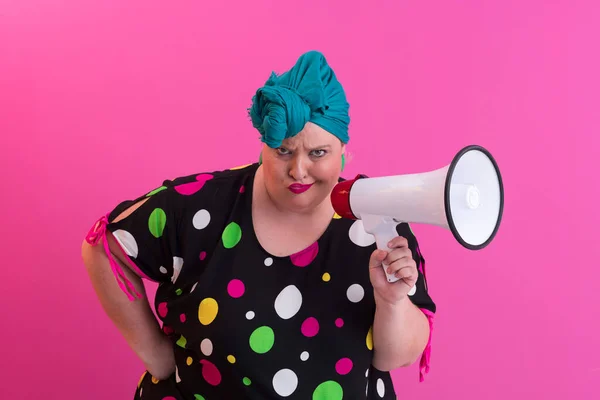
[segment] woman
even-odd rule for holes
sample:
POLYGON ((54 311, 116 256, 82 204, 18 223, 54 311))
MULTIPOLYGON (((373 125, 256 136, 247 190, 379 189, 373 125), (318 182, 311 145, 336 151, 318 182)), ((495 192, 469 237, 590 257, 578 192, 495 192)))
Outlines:
POLYGON ((366 235, 359 222, 338 218, 329 199, 333 186, 339 182, 348 135, 348 106, 344 91, 322 53, 309 52, 301 56, 291 70, 277 77, 274 73, 254 97, 249 114, 264 143, 260 163, 230 170, 195 174, 164 182, 160 187, 136 199, 122 203, 95 224, 83 245, 83 259, 103 308, 147 369, 138 385, 135 399, 313 399, 396 398, 388 370, 409 365, 421 357, 421 375, 428 367, 430 323, 436 307, 427 292, 422 259, 416 239, 407 224, 401 224, 388 252, 377 250, 372 237, 366 235), (144 297, 143 278, 159 282, 155 303, 160 325, 144 297), (387 282, 381 262, 402 279, 392 284, 387 282))

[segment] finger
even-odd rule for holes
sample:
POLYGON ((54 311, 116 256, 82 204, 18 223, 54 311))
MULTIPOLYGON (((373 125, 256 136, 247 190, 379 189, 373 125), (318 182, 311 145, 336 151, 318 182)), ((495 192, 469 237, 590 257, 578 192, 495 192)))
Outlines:
POLYGON ((380 267, 383 261, 387 256, 388 254, 389 253, 383 250, 375 250, 371 255, 369 262, 369 267, 372 268, 380 267))
POLYGON ((388 248, 393 248, 408 247, 408 241, 406 238, 401 236, 397 236, 388 243, 388 248))
POLYGON ((388 253, 383 262, 388 265, 389 265, 393 263, 406 258, 408 259, 412 259, 412 254, 411 250, 407 247, 403 247, 401 248, 397 248, 388 253))
POLYGON ((406 268, 414 268, 416 271, 416 265, 414 261, 412 258, 403 258, 399 260, 398 260, 393 263, 386 265, 386 272, 389 274, 395 274, 399 271, 406 268))
POLYGON ((417 270, 415 266, 414 269, 411 265, 406 267, 402 268, 395 273, 394 275, 398 278, 399 278, 412 285, 416 280, 417 276, 417 270))

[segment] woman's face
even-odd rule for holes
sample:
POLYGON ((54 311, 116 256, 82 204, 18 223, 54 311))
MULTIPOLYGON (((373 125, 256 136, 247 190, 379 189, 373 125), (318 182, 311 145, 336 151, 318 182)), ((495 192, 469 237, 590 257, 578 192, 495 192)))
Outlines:
POLYGON ((346 146, 336 137, 315 124, 309 122, 300 133, 291 138, 285 139, 279 148, 273 149, 265 145, 262 154, 262 164, 267 192, 278 208, 296 212, 309 212, 329 197, 332 189, 338 182, 342 165, 342 155, 346 146))

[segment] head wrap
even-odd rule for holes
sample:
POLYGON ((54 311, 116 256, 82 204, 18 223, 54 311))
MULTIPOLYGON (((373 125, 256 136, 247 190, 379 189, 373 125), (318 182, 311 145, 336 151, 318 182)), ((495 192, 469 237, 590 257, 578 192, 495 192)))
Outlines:
POLYGON ((342 142, 347 143, 349 139, 348 130, 350 119, 348 114, 349 106, 343 89, 322 53, 315 51, 309 51, 299 57, 295 65, 288 71, 278 76, 273 72, 263 87, 258 89, 252 100, 252 105, 248 110, 253 126, 260 132, 262 141, 272 148, 278 147, 284 139, 292 137, 299 133, 309 121, 317 125, 339 138, 342 142))

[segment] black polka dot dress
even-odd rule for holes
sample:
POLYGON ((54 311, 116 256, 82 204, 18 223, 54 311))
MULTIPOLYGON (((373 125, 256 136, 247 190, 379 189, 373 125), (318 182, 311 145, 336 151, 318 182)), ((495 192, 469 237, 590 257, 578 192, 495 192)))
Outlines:
MULTIPOLYGON (((276 257, 263 249, 255 236, 251 214, 253 180, 258 163, 223 171, 195 174, 163 182, 162 186, 136 199, 122 202, 92 228, 87 240, 94 244, 108 231, 112 232, 132 268, 145 278, 159 283, 155 300, 155 308, 165 334, 172 340, 177 366, 172 378, 160 381, 145 371, 135 391, 135 399, 159 400, 268 399, 302 399, 325 400, 358 399, 396 399, 390 374, 376 369, 371 365, 373 354, 372 328, 375 310, 373 291, 369 278, 368 260, 376 245, 373 237, 365 232, 361 222, 334 217, 323 235, 305 250, 288 257, 276 257), (127 217, 115 223, 111 222, 122 212, 140 200, 147 201, 127 217)), ((397 233, 407 238, 420 271, 417 283, 409 297, 432 321, 436 306, 427 292, 423 260, 416 239, 407 224, 400 224, 397 233)), ((116 279, 126 295, 132 300, 141 297, 123 275, 117 263, 109 256, 116 279)), ((421 376, 427 371, 430 347, 429 343, 420 364, 421 376)))

